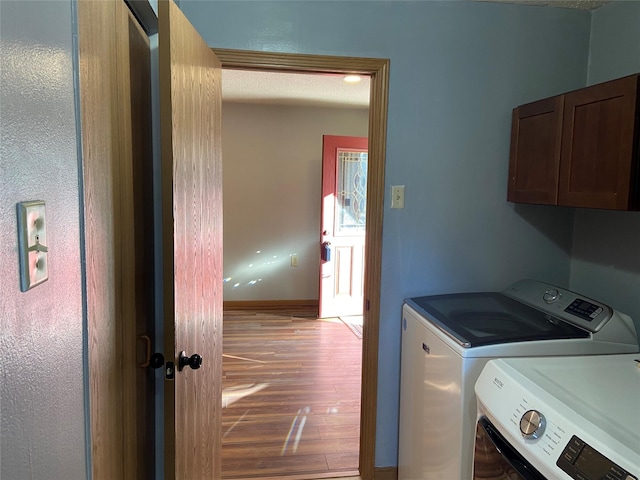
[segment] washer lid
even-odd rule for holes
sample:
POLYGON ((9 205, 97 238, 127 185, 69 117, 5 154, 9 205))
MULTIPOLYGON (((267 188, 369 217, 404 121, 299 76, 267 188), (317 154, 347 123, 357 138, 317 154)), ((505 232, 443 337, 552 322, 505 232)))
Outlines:
POLYGON ((419 297, 407 299, 407 303, 463 346, 467 348, 498 344, 544 340, 586 338, 590 336, 589 332, 544 313, 497 292, 480 292, 476 293, 461 293, 419 297))

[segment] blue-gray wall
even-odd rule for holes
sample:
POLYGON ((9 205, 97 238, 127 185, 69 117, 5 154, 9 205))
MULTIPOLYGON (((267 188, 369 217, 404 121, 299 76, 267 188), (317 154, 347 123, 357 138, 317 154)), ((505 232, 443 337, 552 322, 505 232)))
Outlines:
POLYGON ((72 26, 72 5, 70 1, 2 1, 0 5, 1 65, 0 114, 0 335, 1 413, 0 436, 0 478, 15 480, 32 479, 73 480, 86 478, 83 372, 83 324, 80 268, 78 172, 73 73, 72 26), (46 203, 49 280, 25 293, 20 292, 16 216, 16 202, 43 199, 46 203))
POLYGON ((591 13, 586 11, 475 2, 433 1, 426 2, 214 1, 181 0, 181 8, 206 41, 213 47, 300 53, 389 58, 391 62, 385 193, 392 184, 406 185, 406 208, 390 211, 387 199, 384 218, 379 362, 378 422, 375 466, 396 466, 400 346, 400 310, 404 297, 441 292, 501 289, 520 277, 531 277, 566 286, 569 282, 574 209, 508 204, 506 195, 511 109, 516 105, 586 85, 591 13))
MULTIPOLYGON (((616 212, 582 209, 576 209, 570 284, 571 288, 608 303, 631 316, 635 320, 636 328, 640 333, 640 212, 616 212)), ((606 5, 593 12, 588 78, 588 83, 593 84, 640 72, 640 1, 624 1, 606 5)))

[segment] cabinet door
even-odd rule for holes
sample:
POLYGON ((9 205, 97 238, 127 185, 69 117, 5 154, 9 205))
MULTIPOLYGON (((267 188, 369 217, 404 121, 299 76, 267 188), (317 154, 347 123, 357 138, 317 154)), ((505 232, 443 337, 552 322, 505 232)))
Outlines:
POLYGON ((509 167, 508 200, 514 202, 546 204, 555 205, 557 201, 557 191, 559 170, 563 106, 563 95, 538 101, 517 107, 513 110, 510 159, 509 167))
POLYGON ((632 209, 636 194, 634 186, 637 160, 633 158, 637 153, 635 144, 636 102, 638 86, 638 74, 578 90, 565 95, 565 105, 558 204, 572 206, 624 210, 632 209))

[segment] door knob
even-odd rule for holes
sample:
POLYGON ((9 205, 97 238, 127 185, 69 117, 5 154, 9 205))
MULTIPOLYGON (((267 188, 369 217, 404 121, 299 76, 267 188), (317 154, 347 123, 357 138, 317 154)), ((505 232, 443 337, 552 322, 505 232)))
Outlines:
POLYGON ((193 354, 189 358, 183 350, 179 356, 178 370, 181 371, 187 366, 194 370, 199 369, 202 364, 202 357, 198 354, 193 354))
POLYGON ((155 352, 157 353, 152 354, 150 358, 149 365, 150 366, 155 369, 161 368, 164 364, 164 357, 162 353, 155 352))

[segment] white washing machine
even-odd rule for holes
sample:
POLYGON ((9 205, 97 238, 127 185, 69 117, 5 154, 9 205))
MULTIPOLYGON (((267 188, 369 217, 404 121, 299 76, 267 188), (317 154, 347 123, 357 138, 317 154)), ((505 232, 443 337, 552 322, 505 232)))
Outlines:
POLYGON ((531 280, 521 280, 502 292, 459 293, 407 299, 403 307, 398 473, 400 480, 471 480, 476 418, 476 401, 474 385, 487 361, 502 357, 523 357, 625 353, 639 351, 637 335, 632 319, 597 301, 558 287, 531 280))
POLYGON ((516 480, 639 480, 640 473, 640 355, 636 354, 557 358, 513 358, 489 361, 481 374, 475 388, 478 400, 478 424, 473 469, 473 479, 516 480))

